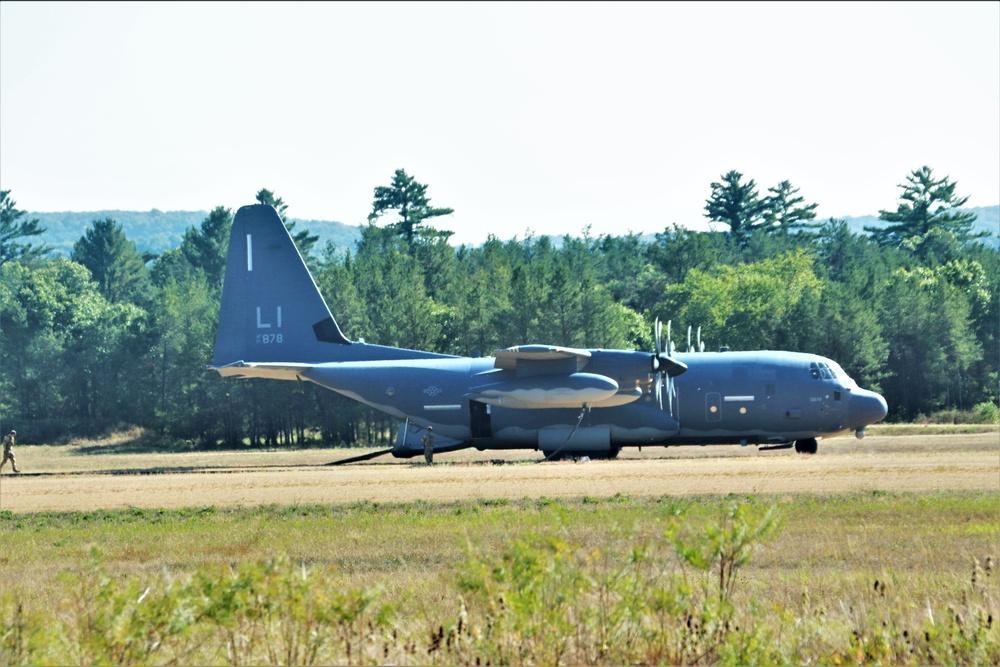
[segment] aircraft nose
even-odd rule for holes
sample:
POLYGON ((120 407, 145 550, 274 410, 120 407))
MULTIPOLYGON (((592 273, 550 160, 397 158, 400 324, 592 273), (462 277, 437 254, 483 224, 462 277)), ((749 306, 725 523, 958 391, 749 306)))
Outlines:
POLYGON ((888 410, 887 401, 879 394, 865 390, 858 390, 851 396, 849 407, 850 418, 853 428, 860 428, 880 421, 886 417, 888 410))

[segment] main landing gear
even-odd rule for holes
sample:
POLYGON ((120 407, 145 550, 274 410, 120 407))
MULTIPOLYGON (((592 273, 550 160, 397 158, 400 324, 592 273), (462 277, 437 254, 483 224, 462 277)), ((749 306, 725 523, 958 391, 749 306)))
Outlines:
POLYGON ((809 439, 796 440, 794 444, 794 448, 797 453, 806 454, 815 454, 818 449, 818 444, 816 438, 807 438, 809 439))

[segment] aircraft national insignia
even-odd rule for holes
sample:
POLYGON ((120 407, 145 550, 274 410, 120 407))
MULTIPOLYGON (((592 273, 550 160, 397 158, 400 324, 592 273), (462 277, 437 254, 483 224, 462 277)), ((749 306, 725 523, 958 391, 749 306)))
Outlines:
POLYGON ((441 394, 443 390, 436 386, 432 385, 424 389, 423 393, 431 397, 435 397, 441 394))

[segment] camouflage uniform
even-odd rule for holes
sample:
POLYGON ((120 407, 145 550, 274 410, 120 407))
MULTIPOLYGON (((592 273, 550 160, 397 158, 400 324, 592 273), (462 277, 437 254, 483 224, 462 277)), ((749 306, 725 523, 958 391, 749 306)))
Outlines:
POLYGON ((12 449, 17 432, 12 430, 3 440, 3 458, 1 463, 0 461, 0 471, 7 462, 9 459, 10 461, 14 472, 19 473, 20 472, 16 465, 16 460, 12 449))
POLYGON ((432 464, 434 443, 434 438, 435 438, 432 427, 428 427, 426 434, 423 436, 422 441, 424 448, 425 463, 432 464))

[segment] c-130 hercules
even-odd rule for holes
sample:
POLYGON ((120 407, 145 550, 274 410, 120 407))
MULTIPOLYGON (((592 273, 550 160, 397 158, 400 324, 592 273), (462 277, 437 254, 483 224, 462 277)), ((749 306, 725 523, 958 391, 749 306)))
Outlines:
POLYGON ((224 377, 308 380, 402 420, 392 454, 403 459, 424 453, 421 438, 427 427, 434 426, 436 452, 463 448, 540 450, 548 459, 563 456, 616 457, 622 447, 727 444, 761 444, 762 449, 794 447, 799 453, 816 453, 818 438, 854 433, 863 438, 866 426, 884 419, 888 407, 882 395, 860 388, 833 360, 811 354, 778 351, 718 352, 662 350, 660 322, 656 324, 656 351, 578 349, 549 345, 521 345, 496 351, 495 357, 470 358, 349 341, 342 333, 277 212, 269 204, 240 207, 232 226, 212 369, 224 377))

